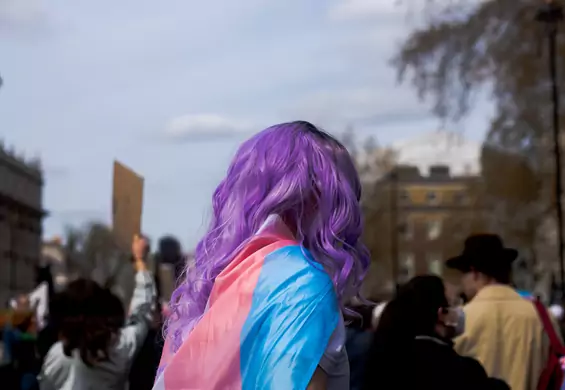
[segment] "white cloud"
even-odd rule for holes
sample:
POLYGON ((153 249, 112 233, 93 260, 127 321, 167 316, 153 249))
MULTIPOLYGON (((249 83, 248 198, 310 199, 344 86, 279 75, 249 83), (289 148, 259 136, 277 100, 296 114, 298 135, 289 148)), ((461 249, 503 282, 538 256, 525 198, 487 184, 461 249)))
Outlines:
POLYGON ((238 133, 246 132, 254 128, 249 123, 217 114, 188 114, 173 118, 166 127, 165 134, 168 138, 176 140, 182 140, 188 138, 199 137, 220 137, 229 136, 238 133))

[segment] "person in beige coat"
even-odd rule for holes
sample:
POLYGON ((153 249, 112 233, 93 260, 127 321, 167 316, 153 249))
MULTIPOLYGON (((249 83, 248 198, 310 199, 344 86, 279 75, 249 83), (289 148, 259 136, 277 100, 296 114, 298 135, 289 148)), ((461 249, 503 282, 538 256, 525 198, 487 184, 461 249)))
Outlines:
POLYGON ((549 356, 549 339, 532 301, 522 298, 510 285, 512 263, 517 257, 518 253, 515 249, 505 248, 499 235, 482 234, 468 237, 462 254, 447 261, 447 266, 462 272, 462 282, 463 292, 470 301, 465 307, 466 325, 465 332, 456 340, 455 349, 459 354, 477 359, 484 367, 489 376, 501 379, 508 383, 512 390, 536 390, 539 379, 549 356))

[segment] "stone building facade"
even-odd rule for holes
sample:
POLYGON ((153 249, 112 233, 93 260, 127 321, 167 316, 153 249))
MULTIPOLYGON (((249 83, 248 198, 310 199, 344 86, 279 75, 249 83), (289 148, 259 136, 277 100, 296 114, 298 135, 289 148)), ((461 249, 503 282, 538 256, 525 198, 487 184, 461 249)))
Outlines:
POLYGON ((0 303, 4 304, 10 298, 19 293, 30 292, 35 286, 35 271, 39 261, 41 251, 42 219, 45 214, 42 205, 43 175, 38 162, 27 162, 0 146, 0 303))
POLYGON ((443 266, 446 259, 459 253, 463 246, 464 239, 470 234, 483 231, 481 199, 477 196, 481 180, 479 175, 453 175, 448 166, 443 165, 431 166, 428 172, 422 173, 416 166, 406 165, 399 165, 377 182, 373 196, 375 200, 373 204, 377 211, 371 215, 367 215, 366 240, 370 247, 373 262, 372 266, 374 273, 380 274, 381 280, 371 280, 372 271, 366 279, 367 295, 377 295, 392 292, 395 284, 404 282, 416 275, 430 273, 437 274, 449 280, 455 277, 443 266))

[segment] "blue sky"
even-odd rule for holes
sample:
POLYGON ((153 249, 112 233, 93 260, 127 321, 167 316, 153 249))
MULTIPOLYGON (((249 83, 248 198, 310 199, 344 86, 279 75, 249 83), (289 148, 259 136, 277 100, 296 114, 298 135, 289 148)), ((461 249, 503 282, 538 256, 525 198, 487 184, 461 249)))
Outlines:
MULTIPOLYGON (((203 232, 209 213, 211 193, 220 181, 238 144, 252 133, 277 122, 298 119, 310 120, 336 135, 351 124, 361 138, 373 134, 382 144, 436 129, 439 125, 407 85, 399 86, 388 63, 396 45, 409 30, 412 22, 393 0, 170 0, 159 2, 143 0, 97 1, 75 0, 0 0, 0 73, 5 80, 0 92, 0 138, 29 156, 41 155, 46 174, 44 202, 51 215, 44 222, 46 238, 62 232, 65 225, 82 223, 94 219, 110 222, 112 160, 118 159, 145 176, 144 230, 154 238, 166 233, 176 234, 186 246, 192 246, 203 232)), ((488 122, 488 105, 482 102, 460 130, 473 140, 482 138, 488 122)))

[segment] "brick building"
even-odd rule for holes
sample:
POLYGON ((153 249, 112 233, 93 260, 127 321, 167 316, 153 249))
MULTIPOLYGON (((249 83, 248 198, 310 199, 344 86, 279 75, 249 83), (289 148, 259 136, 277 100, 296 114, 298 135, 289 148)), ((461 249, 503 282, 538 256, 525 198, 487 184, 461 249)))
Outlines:
POLYGON ((41 251, 42 219, 45 214, 42 207, 42 198, 43 178, 39 163, 35 162, 27 162, 0 146, 0 303, 4 303, 16 294, 29 291, 35 287, 35 270, 38 263, 41 251))
POLYGON ((402 282, 417 274, 434 273, 449 278, 450 274, 445 274, 444 261, 459 252, 466 236, 482 229, 480 200, 476 195, 481 184, 480 177, 475 175, 452 175, 448 166, 440 165, 430 166, 427 174, 422 174, 418 167, 407 165, 397 167, 378 181, 373 194, 375 211, 367 222, 366 240, 370 247, 373 261, 379 264, 379 272, 388 275, 388 290, 392 287, 394 280, 402 282))

